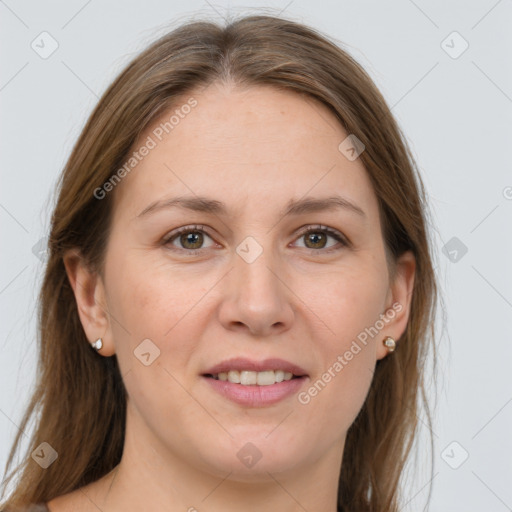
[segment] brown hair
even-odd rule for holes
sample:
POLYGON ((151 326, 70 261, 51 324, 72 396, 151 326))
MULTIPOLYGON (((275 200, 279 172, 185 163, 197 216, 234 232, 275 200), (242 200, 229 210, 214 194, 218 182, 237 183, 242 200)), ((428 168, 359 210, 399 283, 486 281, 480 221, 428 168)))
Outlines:
POLYGON ((98 201, 93 192, 104 184, 120 166, 144 129, 183 95, 218 80, 247 86, 268 85, 312 97, 326 105, 349 134, 355 134, 367 148, 360 156, 372 182, 378 200, 386 247, 393 260, 409 249, 416 257, 416 271, 409 322, 394 354, 378 361, 372 385, 360 412, 347 434, 338 490, 339 510, 348 511, 396 512, 400 504, 400 480, 418 428, 419 397, 426 407, 428 425, 432 423, 426 396, 424 370, 428 354, 432 354, 435 371, 434 319, 438 294, 427 227, 427 204, 425 190, 406 142, 385 101, 366 72, 340 45, 302 24, 279 17, 258 15, 233 20, 222 27, 208 21, 189 21, 160 38, 135 58, 104 93, 82 132, 61 175, 56 206, 53 213, 45 275, 39 299, 38 332, 40 342, 36 388, 22 420, 5 469, 7 474, 19 446, 22 432, 33 415, 39 415, 26 458, 9 475, 4 484, 19 474, 19 482, 4 505, 12 506, 48 501, 101 478, 120 462, 124 443, 126 394, 116 357, 100 357, 91 349, 79 319, 74 295, 64 269, 63 254, 77 247, 92 267, 101 273, 112 210, 112 194, 98 201), (58 453, 57 461, 44 470, 30 458, 30 453, 43 442, 48 442, 58 453))

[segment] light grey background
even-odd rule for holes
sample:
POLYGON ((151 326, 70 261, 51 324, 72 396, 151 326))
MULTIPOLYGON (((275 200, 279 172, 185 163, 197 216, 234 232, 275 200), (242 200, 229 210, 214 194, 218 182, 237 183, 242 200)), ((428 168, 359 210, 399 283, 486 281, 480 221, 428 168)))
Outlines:
MULTIPOLYGON (((161 0, 126 2, 119 0, 26 1, 0 0, 0 49, 1 163, 0 214, 2 245, 0 271, 0 471, 3 467, 34 381, 35 361, 35 302, 44 263, 33 253, 33 247, 47 232, 54 184, 90 111, 113 78, 134 55, 164 31, 168 23, 194 15, 216 19, 229 15, 259 12, 280 13, 311 25, 337 39, 369 72, 385 96, 411 144, 429 193, 435 222, 436 263, 447 312, 446 328, 439 332, 441 383, 433 430, 436 447, 431 512, 500 512, 512 509, 512 371, 512 271, 512 176, 509 152, 512 142, 511 1, 434 2, 405 0, 392 2, 283 0, 240 2, 191 0, 186 4, 161 0), (58 44, 57 50, 44 60, 30 45, 42 47, 40 33, 46 30, 58 44)), ((409 482, 405 490, 411 501, 402 510, 420 511, 426 501, 430 477, 425 426, 418 444, 420 474, 409 482)), ((51 48, 49 38, 44 41, 45 49, 51 48)))

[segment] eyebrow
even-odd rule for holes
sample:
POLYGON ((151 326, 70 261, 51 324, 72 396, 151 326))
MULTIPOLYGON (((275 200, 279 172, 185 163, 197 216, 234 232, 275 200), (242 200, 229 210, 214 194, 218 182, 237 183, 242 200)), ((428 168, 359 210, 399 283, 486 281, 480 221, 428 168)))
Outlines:
MULTIPOLYGON (((323 211, 331 211, 339 209, 344 209, 357 214, 362 217, 366 217, 365 212, 358 206, 347 199, 337 195, 325 198, 316 198, 308 197, 297 200, 290 200, 281 216, 283 217, 323 211)), ((216 200, 201 196, 181 196, 173 198, 154 202, 140 212, 137 216, 139 218, 151 213, 166 209, 177 207, 194 211, 219 215, 226 215, 228 210, 224 203, 216 200)))

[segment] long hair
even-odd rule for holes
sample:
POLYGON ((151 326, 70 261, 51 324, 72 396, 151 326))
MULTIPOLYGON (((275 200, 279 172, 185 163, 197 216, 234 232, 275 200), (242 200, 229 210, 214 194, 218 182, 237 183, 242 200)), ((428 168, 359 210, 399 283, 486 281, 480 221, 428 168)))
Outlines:
MULTIPOLYGON (((5 477, 4 486, 16 476, 20 477, 4 506, 16 506, 47 501, 99 479, 114 468, 121 460, 125 432, 126 392, 116 357, 100 357, 91 349, 80 322, 74 295, 65 271, 63 256, 71 248, 78 248, 90 266, 101 274, 112 211, 112 193, 99 201, 93 192, 112 178, 145 128, 186 94, 217 81, 249 86, 268 85, 302 94, 304 98, 313 98, 328 106, 348 134, 354 134, 367 148, 359 156, 367 171, 378 200, 385 245, 394 262, 405 250, 411 250, 416 258, 416 271, 409 322, 394 354, 377 362, 371 387, 360 412, 347 433, 338 488, 339 511, 398 512, 401 496, 400 481, 417 432, 420 401, 426 406, 428 425, 432 424, 425 389, 425 366, 430 353, 436 368, 434 320, 438 293, 429 230, 428 200, 411 151, 386 102, 364 69, 337 42, 300 23, 275 16, 254 15, 232 20, 223 26, 207 21, 188 21, 159 38, 132 60, 107 89, 90 116, 61 174, 48 243, 48 258, 38 304, 38 330, 39 346, 36 387, 20 424, 23 430, 33 416, 37 420, 26 457, 5 477), (44 470, 29 456, 42 442, 47 442, 58 452, 58 460, 44 470)), ((21 429, 14 441, 5 470, 7 474, 21 441, 21 429)))

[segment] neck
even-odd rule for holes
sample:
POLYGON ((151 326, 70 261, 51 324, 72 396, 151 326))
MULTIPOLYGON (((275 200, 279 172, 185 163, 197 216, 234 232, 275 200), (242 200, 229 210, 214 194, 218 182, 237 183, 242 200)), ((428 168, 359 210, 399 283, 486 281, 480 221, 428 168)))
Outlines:
POLYGON ((302 466, 274 471, 259 462, 249 470, 239 471, 241 466, 238 460, 234 466, 223 471, 195 464, 159 445, 154 439, 149 444, 146 436, 133 435, 127 421, 124 451, 120 464, 99 481, 85 489, 88 500, 101 509, 111 512, 145 510, 158 510, 164 512, 198 512, 205 510, 212 512, 237 512, 244 510, 258 511, 277 510, 284 512, 336 512, 339 475, 344 439, 313 460, 305 461, 302 466))

